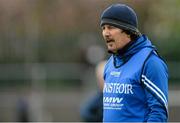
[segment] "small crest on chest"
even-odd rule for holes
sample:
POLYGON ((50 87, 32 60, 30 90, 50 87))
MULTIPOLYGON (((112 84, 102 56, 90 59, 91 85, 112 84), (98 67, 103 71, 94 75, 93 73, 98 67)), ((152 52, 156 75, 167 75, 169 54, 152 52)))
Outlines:
POLYGON ((121 73, 120 71, 111 71, 110 74, 111 75, 115 77, 119 77, 121 73))

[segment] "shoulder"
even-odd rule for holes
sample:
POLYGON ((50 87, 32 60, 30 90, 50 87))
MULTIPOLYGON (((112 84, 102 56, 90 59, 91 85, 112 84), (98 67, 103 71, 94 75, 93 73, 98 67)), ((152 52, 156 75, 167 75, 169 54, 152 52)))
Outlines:
POLYGON ((151 67, 162 68, 160 67, 167 69, 167 65, 163 59, 158 56, 155 52, 152 52, 147 59, 145 63, 145 66, 147 67, 151 67))
POLYGON ((113 64, 113 56, 110 56, 108 60, 105 62, 104 66, 104 70, 106 70, 111 64, 112 62, 113 64))
POLYGON ((152 52, 146 60, 144 64, 144 72, 147 73, 152 73, 156 74, 159 73, 157 74, 162 73, 168 73, 168 69, 167 65, 163 59, 158 56, 155 52, 152 52))
POLYGON ((110 57, 106 62, 104 65, 104 71, 103 76, 104 74, 103 78, 105 79, 106 73, 112 68, 113 64, 113 56, 110 56, 110 57))

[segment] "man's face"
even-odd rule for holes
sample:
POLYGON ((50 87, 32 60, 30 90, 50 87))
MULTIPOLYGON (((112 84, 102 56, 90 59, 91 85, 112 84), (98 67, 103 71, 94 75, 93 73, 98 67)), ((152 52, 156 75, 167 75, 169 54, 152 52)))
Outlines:
POLYGON ((106 43, 108 50, 109 51, 115 53, 120 49, 121 49, 127 44, 131 41, 130 38, 130 36, 128 35, 120 29, 116 27, 109 25, 106 24, 102 26, 102 34, 106 43))

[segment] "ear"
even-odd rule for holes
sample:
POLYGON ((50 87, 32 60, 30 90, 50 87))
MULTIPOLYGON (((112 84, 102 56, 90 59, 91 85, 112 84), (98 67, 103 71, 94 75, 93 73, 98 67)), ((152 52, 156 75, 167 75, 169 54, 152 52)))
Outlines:
POLYGON ((126 36, 127 40, 131 40, 131 36, 128 34, 126 34, 126 36))
POLYGON ((131 37, 132 36, 128 35, 126 37, 128 41, 131 41, 131 37))

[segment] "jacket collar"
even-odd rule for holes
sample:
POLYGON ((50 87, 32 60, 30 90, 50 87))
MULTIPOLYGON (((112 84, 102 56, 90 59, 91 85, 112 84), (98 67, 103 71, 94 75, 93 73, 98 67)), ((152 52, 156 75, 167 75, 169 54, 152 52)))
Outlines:
POLYGON ((129 60, 132 56, 143 48, 148 47, 154 49, 156 48, 151 44, 151 41, 146 37, 148 36, 143 35, 141 36, 137 39, 137 40, 129 42, 126 46, 121 49, 118 50, 118 53, 114 54, 113 55, 114 61, 114 65, 115 67, 119 67, 121 66, 129 60))

